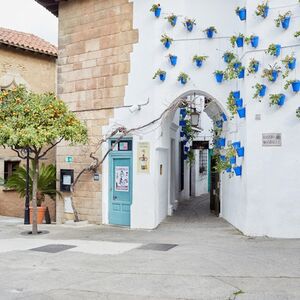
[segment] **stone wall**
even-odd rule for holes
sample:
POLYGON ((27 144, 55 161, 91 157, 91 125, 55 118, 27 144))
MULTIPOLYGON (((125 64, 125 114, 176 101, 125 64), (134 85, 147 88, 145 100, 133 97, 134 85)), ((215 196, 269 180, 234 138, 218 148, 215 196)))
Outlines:
MULTIPOLYGON (((55 82, 56 78, 56 61, 55 57, 50 57, 43 55, 22 50, 23 49, 5 48, 3 45, 0 49, 0 87, 4 87, 8 86, 13 82, 16 84, 25 84, 30 89, 36 92, 46 92, 50 91, 54 92, 56 86, 55 82)), ((0 215, 19 217, 24 217, 24 199, 20 199, 17 193, 10 191, 5 191, 3 186, 0 186, 0 215)), ((2 148, 0 151, 0 177, 3 178, 4 172, 4 161, 21 161, 12 150, 2 148)), ((55 220, 55 205, 51 199, 45 203, 49 207, 51 218, 55 220)), ((48 153, 47 158, 44 162, 49 163, 55 163, 55 149, 48 153)))
MULTIPOLYGON (((60 3, 59 18, 59 47, 58 70, 58 94, 69 106, 72 111, 85 110, 89 111, 77 113, 78 117, 87 124, 89 135, 89 144, 84 147, 80 146, 70 147, 63 143, 57 147, 57 154, 58 174, 60 169, 74 169, 75 176, 90 163, 89 153, 97 148, 97 143, 101 137, 102 132, 101 128, 108 124, 108 120, 113 116, 113 109, 91 110, 119 106, 124 104, 125 88, 128 83, 128 75, 130 71, 130 54, 133 50, 133 44, 138 41, 138 31, 133 29, 133 4, 126 0, 74 0, 60 3), (68 155, 72 155, 74 159, 73 163, 66 163, 64 158, 68 155)), ((77 185, 74 195, 74 203, 79 212, 81 219, 94 223, 102 223, 101 200, 101 181, 93 182, 93 174, 84 174, 77 185)), ((57 204, 57 222, 63 222, 65 218, 63 201, 59 200, 57 204)), ((97 155, 101 158, 101 153, 97 150, 97 155)))

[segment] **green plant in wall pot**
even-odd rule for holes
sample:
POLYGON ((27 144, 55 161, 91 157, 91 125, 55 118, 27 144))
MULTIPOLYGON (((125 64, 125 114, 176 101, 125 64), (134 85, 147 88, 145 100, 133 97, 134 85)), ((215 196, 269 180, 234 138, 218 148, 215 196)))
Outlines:
POLYGON ((236 36, 237 35, 235 35, 230 38, 230 42, 233 48, 235 48, 236 44, 238 47, 242 47, 243 45, 244 39, 244 35, 242 33, 238 33, 240 34, 236 36))
POLYGON ((218 33, 217 32, 217 31, 215 27, 213 26, 211 26, 202 31, 205 32, 208 38, 213 38, 213 35, 218 33))
POLYGON ((300 38, 300 31, 298 31, 294 33, 294 37, 298 38, 299 36, 300 38))
POLYGON ((298 107, 296 111, 296 115, 300 120, 300 107, 298 107))
POLYGON ((164 33, 161 37, 161 40, 160 40, 167 49, 170 48, 171 45, 173 41, 173 38, 172 38, 165 34, 164 33))
POLYGON ((253 58, 250 61, 247 71, 248 71, 248 75, 251 74, 257 73, 259 65, 259 61, 253 58))
POLYGON ((286 69, 283 75, 283 78, 285 78, 289 75, 290 71, 295 69, 296 67, 296 58, 293 52, 291 55, 287 55, 282 61, 281 59, 282 64, 284 65, 286 69))
POLYGON ((214 158, 216 162, 215 167, 214 165, 214 170, 218 173, 220 174, 224 172, 230 168, 231 170, 231 165, 229 161, 229 160, 226 159, 225 161, 220 158, 220 154, 219 153, 215 153, 217 154, 214 154, 214 158))
POLYGON ((153 79, 156 79, 158 76, 161 81, 165 81, 166 77, 166 71, 159 69, 158 69, 155 74, 154 73, 153 79))
POLYGON ((281 94, 270 94, 269 97, 270 100, 269 105, 272 106, 283 106, 283 105, 285 101, 285 97, 286 99, 285 95, 280 93, 281 94))
POLYGON ((289 26, 290 20, 292 15, 291 11, 289 11, 283 14, 279 14, 279 16, 274 20, 276 25, 276 27, 280 27, 281 24, 283 28, 283 29, 287 29, 289 26))
POLYGON ((270 44, 268 48, 265 52, 265 53, 270 55, 273 56, 278 57, 280 54, 281 50, 281 46, 278 44, 270 44))
POLYGON ((160 17, 161 11, 161 9, 160 4, 153 4, 150 10, 150 11, 154 13, 155 17, 158 17, 156 18, 160 17))
POLYGON ((200 67, 201 67, 203 62, 207 60, 208 56, 195 55, 193 58, 193 62, 196 63, 197 66, 200 67))
POLYGON ((228 160, 232 157, 236 156, 236 151, 235 149, 232 145, 227 148, 226 149, 226 157, 228 160))
POLYGON ((225 63, 229 63, 233 61, 233 60, 237 60, 237 56, 231 51, 227 51, 223 54, 222 58, 224 59, 225 63))
POLYGON ((268 1, 265 1, 267 2, 258 5, 255 12, 256 15, 265 18, 268 16, 269 8, 268 1))
POLYGON ((281 71, 281 67, 279 67, 276 63, 272 66, 269 66, 269 68, 265 68, 263 71, 262 78, 266 78, 271 82, 275 82, 277 80, 278 76, 278 75, 281 71))
POLYGON ((228 65, 225 71, 225 78, 226 80, 230 80, 238 78, 239 73, 242 71, 243 67, 240 61, 236 59, 233 59, 228 65))
POLYGON ((293 92, 294 92, 298 93, 300 90, 300 81, 296 79, 294 80, 287 80, 285 84, 284 88, 286 91, 289 87, 290 85, 292 88, 293 92))
POLYGON ((255 90, 255 92, 253 96, 253 99, 258 99, 260 103, 262 99, 263 96, 264 98, 266 91, 266 86, 263 84, 257 83, 256 85, 251 88, 254 88, 255 90))
POLYGON ((189 75, 183 72, 181 72, 178 77, 177 80, 178 81, 182 84, 184 85, 185 84, 189 81, 187 80, 191 80, 190 79, 189 75))
POLYGON ((228 109, 231 114, 231 120, 237 113, 237 108, 235 99, 233 95, 233 91, 232 93, 231 91, 227 99, 227 107, 228 109))
POLYGON ((167 19, 170 24, 174 27, 175 27, 175 24, 176 26, 178 16, 174 14, 172 14, 164 18, 167 19))

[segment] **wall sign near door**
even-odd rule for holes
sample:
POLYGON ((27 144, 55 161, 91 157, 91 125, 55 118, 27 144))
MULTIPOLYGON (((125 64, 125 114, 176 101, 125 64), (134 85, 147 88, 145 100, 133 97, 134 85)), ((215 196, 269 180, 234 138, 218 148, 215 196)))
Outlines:
POLYGON ((262 136, 262 146, 265 147, 269 147, 276 146, 274 147, 282 146, 282 137, 281 133, 263 133, 262 136))
POLYGON ((116 166, 115 169, 115 191, 122 192, 128 192, 129 190, 129 167, 125 166, 116 166))
POLYGON ((137 169, 138 173, 149 173, 150 171, 150 144, 147 142, 139 142, 137 148, 137 169))

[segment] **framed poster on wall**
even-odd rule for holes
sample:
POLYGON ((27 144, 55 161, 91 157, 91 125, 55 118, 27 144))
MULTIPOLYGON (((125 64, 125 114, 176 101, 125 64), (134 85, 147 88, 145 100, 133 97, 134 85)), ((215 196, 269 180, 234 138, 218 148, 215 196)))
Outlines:
POLYGON ((139 142, 137 146, 137 172, 140 173, 145 173, 149 174, 150 172, 150 144, 147 142, 139 142))

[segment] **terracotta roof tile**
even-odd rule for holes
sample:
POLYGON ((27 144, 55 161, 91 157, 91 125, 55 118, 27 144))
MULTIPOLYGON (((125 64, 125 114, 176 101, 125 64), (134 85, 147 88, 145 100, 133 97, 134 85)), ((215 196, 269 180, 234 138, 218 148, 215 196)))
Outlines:
POLYGON ((0 43, 31 51, 57 57, 57 48, 53 45, 46 41, 32 34, 28 33, 21 32, 13 30, 0 27, 0 43))

